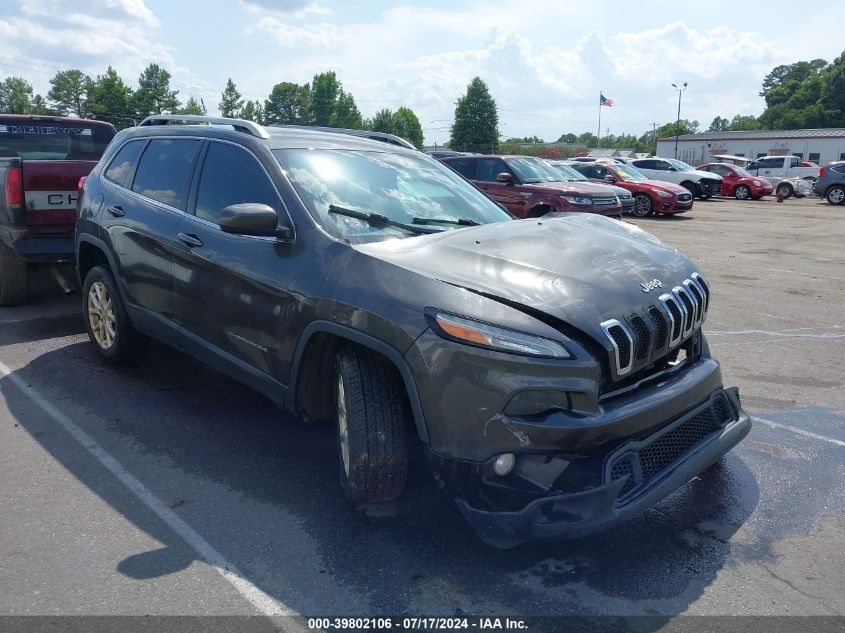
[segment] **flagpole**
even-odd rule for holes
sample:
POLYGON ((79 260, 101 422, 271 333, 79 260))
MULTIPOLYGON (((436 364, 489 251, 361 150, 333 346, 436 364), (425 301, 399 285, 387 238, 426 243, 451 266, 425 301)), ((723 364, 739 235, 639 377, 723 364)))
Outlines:
POLYGON ((601 119, 601 95, 602 93, 600 89, 599 109, 598 116, 597 144, 597 149, 601 148, 600 147, 600 141, 601 119))

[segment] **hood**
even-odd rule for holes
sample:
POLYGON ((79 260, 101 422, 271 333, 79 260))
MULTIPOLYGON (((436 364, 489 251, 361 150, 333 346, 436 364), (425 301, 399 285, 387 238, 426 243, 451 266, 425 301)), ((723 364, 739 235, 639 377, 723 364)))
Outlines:
MULTIPOLYGON (((572 213, 549 218, 519 220, 446 231, 442 233, 354 246, 361 252, 433 279, 541 311, 577 327, 597 338, 601 336, 600 323, 609 318, 618 318, 637 308, 656 302, 660 293, 680 283, 697 269, 687 258, 634 225, 592 214, 572 213), (644 291, 640 284, 660 280, 663 290, 644 291)), ((466 315, 482 319, 484 315, 466 315)))
POLYGON ((688 190, 680 185, 666 181, 650 180, 645 181, 632 181, 646 186, 654 190, 660 190, 672 193, 674 194, 689 193, 688 190))
POLYGON ((553 192, 568 195, 582 195, 591 197, 600 196, 605 196, 615 192, 608 191, 607 186, 583 181, 561 181, 557 182, 551 182, 528 184, 520 185, 523 190, 532 190, 543 193, 553 192))
POLYGON ((701 178, 705 178, 713 180, 720 182, 723 180, 723 177, 717 174, 711 172, 692 169, 678 173, 690 174, 696 177, 701 178))

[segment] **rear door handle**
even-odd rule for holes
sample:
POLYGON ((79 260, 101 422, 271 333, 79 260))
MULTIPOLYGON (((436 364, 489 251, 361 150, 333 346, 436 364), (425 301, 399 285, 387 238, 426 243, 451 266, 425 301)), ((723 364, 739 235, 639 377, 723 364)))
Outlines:
POLYGON ((125 216, 125 212, 121 206, 111 206, 111 205, 107 207, 107 211, 114 217, 121 217, 125 216))
POLYGON ((190 247, 199 247, 203 246, 203 243, 196 235, 184 233, 178 233, 177 238, 185 244, 190 247))

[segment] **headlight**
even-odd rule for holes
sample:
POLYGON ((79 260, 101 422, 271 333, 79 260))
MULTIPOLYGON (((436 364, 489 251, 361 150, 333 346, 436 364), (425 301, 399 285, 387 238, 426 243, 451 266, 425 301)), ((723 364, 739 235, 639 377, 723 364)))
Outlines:
POLYGON ((762 182, 758 180, 754 180, 753 183, 753 184, 755 187, 759 187, 762 186, 762 182))
POLYGON ((574 205, 591 205, 593 201, 590 197, 572 196, 563 196, 564 200, 574 205))
POLYGON ((445 338, 498 351, 555 358, 572 358, 572 354, 559 342, 544 338, 445 313, 432 313, 427 315, 435 331, 445 338))
POLYGON ((673 194, 669 192, 661 191, 657 191, 658 195, 662 198, 669 198, 673 197, 673 194))

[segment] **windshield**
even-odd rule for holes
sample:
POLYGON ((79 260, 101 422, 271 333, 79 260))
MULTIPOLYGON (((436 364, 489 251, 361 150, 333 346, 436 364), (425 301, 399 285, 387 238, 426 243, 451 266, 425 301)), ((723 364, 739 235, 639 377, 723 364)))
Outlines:
POLYGON ((558 182, 562 181, 562 176, 556 169, 543 160, 534 158, 511 158, 506 161, 508 165, 516 174, 522 183, 527 184, 550 182, 558 182))
POLYGON ((548 163, 559 172, 566 181, 587 181, 588 179, 581 173, 569 166, 561 163, 548 163))
POLYGON ((677 160, 673 159, 667 159, 669 163, 670 163, 674 166, 681 171, 687 171, 695 169, 690 165, 682 161, 677 160))
POLYGON ((732 167, 736 174, 743 177, 752 177, 752 176, 747 170, 742 167, 736 165, 732 166, 732 167))
POLYGON ((114 128, 103 125, 87 125, 83 123, 60 121, 17 120, 0 118, 0 155, 9 156, 16 156, 26 160, 83 160, 98 161, 111 139, 115 134, 114 128))
POLYGON ((623 180, 630 181, 648 180, 648 178, 632 165, 621 165, 610 168, 615 174, 623 180))
POLYGON ((319 224, 336 237, 357 243, 381 240, 387 237, 407 237, 413 233, 385 222, 372 223, 337 211, 342 210, 381 216, 394 223, 445 230, 453 230, 474 224, 483 224, 511 220, 511 216, 449 168, 427 157, 392 152, 312 149, 282 149, 273 152, 308 210, 319 224))

